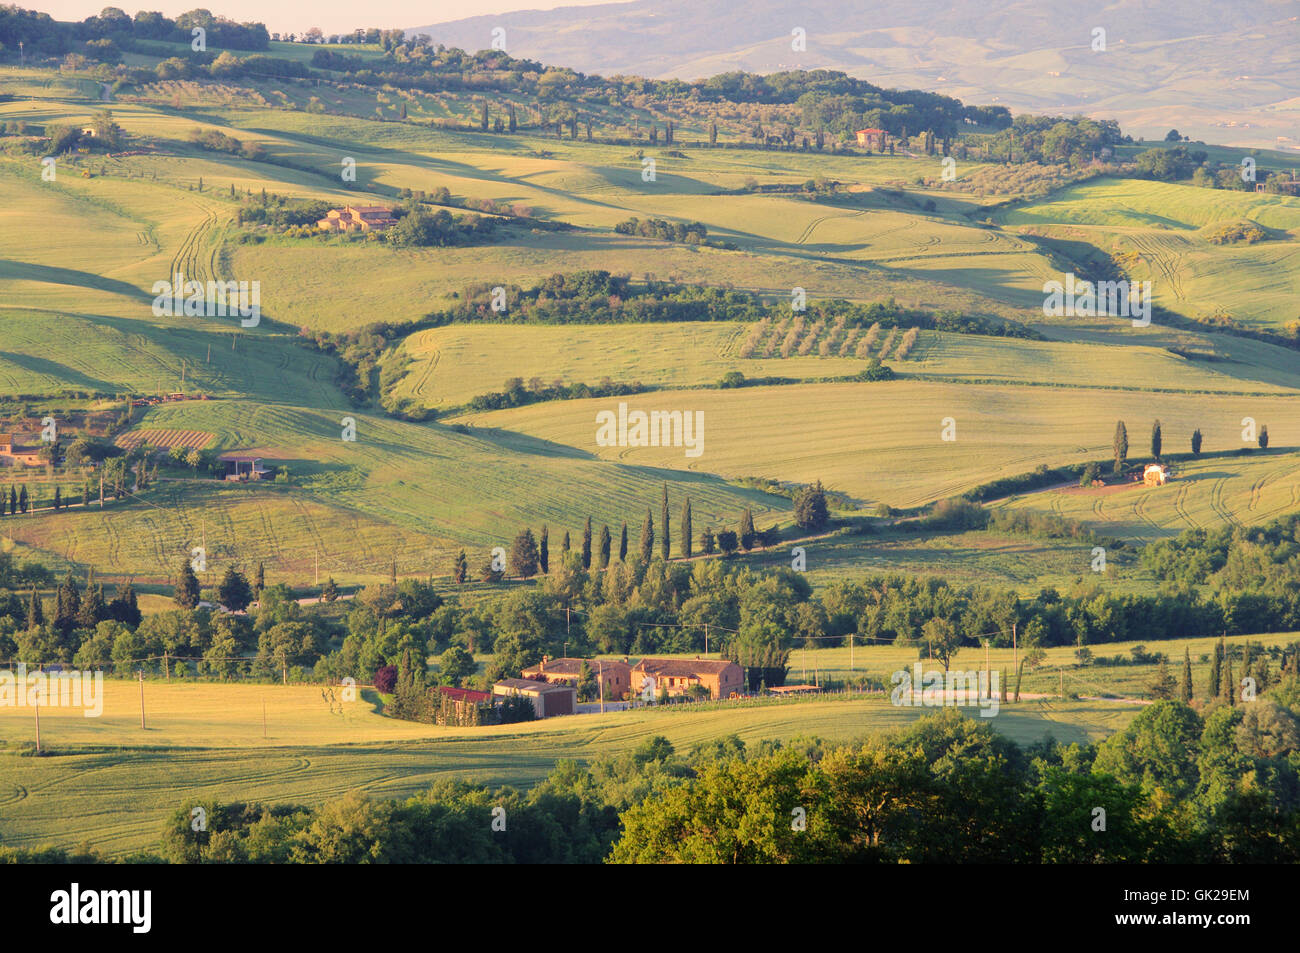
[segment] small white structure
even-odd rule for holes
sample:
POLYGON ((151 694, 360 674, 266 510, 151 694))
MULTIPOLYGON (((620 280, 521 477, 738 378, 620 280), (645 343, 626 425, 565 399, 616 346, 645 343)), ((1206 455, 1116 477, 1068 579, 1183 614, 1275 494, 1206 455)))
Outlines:
POLYGON ((1154 463, 1146 466, 1143 476, 1143 483, 1147 486, 1161 486, 1165 484, 1170 477, 1168 468, 1161 464, 1154 463))

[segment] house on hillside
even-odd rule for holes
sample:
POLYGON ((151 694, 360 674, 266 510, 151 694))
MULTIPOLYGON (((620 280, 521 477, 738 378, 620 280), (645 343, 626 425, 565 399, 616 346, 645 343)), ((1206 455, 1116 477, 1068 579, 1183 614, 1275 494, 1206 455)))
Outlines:
POLYGON ((360 231, 364 232, 385 229, 397 224, 397 219, 393 214, 393 209, 381 206, 348 206, 341 209, 334 209, 329 211, 326 218, 318 221, 318 228, 332 232, 360 231))
POLYGON ((577 686, 583 664, 586 663, 606 698, 622 699, 631 687, 631 665, 624 661, 571 658, 552 659, 548 655, 538 664, 525 669, 521 673, 522 679, 577 686))
POLYGON ((0 433, 0 465, 9 466, 42 466, 46 462, 41 455, 41 448, 37 446, 27 446, 17 443, 17 435, 10 433, 0 433))
POLYGON ((695 686, 705 687, 711 699, 723 699, 742 693, 744 686, 744 670, 734 662, 722 660, 695 660, 643 658, 631 671, 632 690, 641 694, 648 686, 656 695, 666 691, 670 697, 685 695, 695 686))
POLYGON ((493 684, 492 696, 503 698, 513 696, 523 696, 531 701, 538 719, 574 714, 576 710, 576 689, 569 685, 522 679, 508 678, 493 684))
POLYGON ((887 148, 887 133, 884 129, 868 128, 855 131, 857 146, 882 152, 887 148))
POLYGON ((1163 486, 1170 478, 1170 473, 1167 467, 1161 464, 1152 463, 1146 466, 1143 475, 1143 483, 1147 486, 1163 486))

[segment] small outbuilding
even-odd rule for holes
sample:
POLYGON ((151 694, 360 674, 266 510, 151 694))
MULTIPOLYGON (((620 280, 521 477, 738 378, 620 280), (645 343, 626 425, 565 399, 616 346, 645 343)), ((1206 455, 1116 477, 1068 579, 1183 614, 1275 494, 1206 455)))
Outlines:
POLYGON ((508 678, 493 684, 493 697, 524 696, 532 702, 537 718, 541 719, 562 715, 570 715, 576 713, 576 689, 568 685, 522 679, 508 678))
POLYGON ((1143 475, 1143 483, 1147 486, 1161 486, 1168 482, 1170 475, 1168 468, 1161 464, 1152 463, 1146 466, 1143 475))

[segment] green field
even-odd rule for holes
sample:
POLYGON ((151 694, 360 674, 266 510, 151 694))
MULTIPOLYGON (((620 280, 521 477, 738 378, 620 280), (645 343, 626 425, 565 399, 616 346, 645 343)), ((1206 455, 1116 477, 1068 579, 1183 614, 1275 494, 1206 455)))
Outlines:
POLYGON ((1064 464, 1107 459, 1115 420, 1128 419, 1133 459, 1142 459, 1142 438, 1152 418, 1162 419, 1165 447, 1179 448, 1199 426, 1208 450, 1241 446, 1240 421, 1245 415, 1269 424, 1274 447, 1292 446, 1300 428, 1300 411, 1293 398, 1189 395, 1045 387, 955 384, 906 380, 880 383, 804 384, 723 391, 677 391, 626 397, 629 409, 700 411, 705 415, 704 454, 693 461, 677 448, 596 446, 596 413, 616 407, 619 399, 577 400, 482 413, 468 413, 459 418, 477 427, 499 430, 501 439, 516 433, 622 463, 680 469, 737 477, 757 473, 783 480, 810 483, 818 480, 863 502, 905 507, 953 496, 996 478, 1027 472, 1042 463, 1064 464), (956 420, 956 440, 942 440, 944 418, 956 420), (800 413, 799 427, 790 427, 790 413, 800 413))
MULTIPOLYGON (((103 716, 88 719, 79 711, 46 707, 41 714, 42 743, 52 754, 42 759, 21 756, 16 752, 34 737, 31 709, 0 708, 0 842, 8 846, 77 845, 87 840, 112 854, 153 847, 165 817, 186 797, 315 804, 358 790, 376 797, 408 797, 442 777, 470 778, 492 784, 532 785, 560 759, 587 760, 632 749, 654 735, 664 735, 680 750, 733 732, 748 742, 809 736, 840 742, 912 722, 923 709, 894 707, 887 696, 808 698, 759 705, 652 708, 477 729, 442 728, 391 720, 377 713, 370 693, 331 712, 318 686, 186 683, 153 679, 144 684, 146 727, 140 728, 140 686, 131 680, 105 680, 103 716)), ((1048 649, 1043 666, 1025 677, 1022 701, 1001 707, 989 721, 999 732, 1025 745, 1050 736, 1063 743, 1096 741, 1123 727, 1138 710, 1156 666, 1078 667, 1071 647, 1048 649), (1111 700, 1059 696, 1062 685, 1068 695, 1112 694, 1111 700)), ((860 646, 792 652, 790 683, 873 674, 889 685, 892 672, 912 667, 916 650, 860 646)), ((1191 652, 1194 684, 1200 692, 1209 666, 1200 657, 1213 649, 1213 639, 1188 639, 1158 644, 1177 672, 1185 647, 1191 652)), ((972 646, 959 652, 953 668, 982 670, 987 655, 972 646)), ((994 670, 1012 670, 1013 652, 1005 648, 989 650, 986 663, 994 670)), ((1097 655, 1128 655, 1134 642, 1092 646, 1097 655)), ((1253 637, 1266 646, 1288 644, 1296 634, 1253 637)))
POLYGON ((1139 263, 1131 277, 1152 282, 1156 303, 1190 317, 1207 318, 1221 311, 1248 325, 1281 328, 1300 317, 1295 304, 1300 288, 1300 199, 1275 195, 1198 188, 1158 182, 1102 179, 1067 188, 1046 200, 998 213, 994 220, 1009 227, 1046 227, 1047 233, 1087 239, 1111 250, 1136 255, 1139 263), (1250 221, 1266 229, 1269 239, 1254 245, 1216 246, 1204 234, 1214 224, 1250 221))
MULTIPOLYGON (((377 797, 409 797, 441 777, 471 778, 488 783, 527 786, 541 779, 559 759, 585 760, 632 749, 654 735, 664 735, 679 749, 734 733, 748 742, 812 735, 839 742, 913 721, 921 710, 897 708, 880 696, 822 701, 798 701, 696 712, 681 708, 575 716, 554 721, 476 729, 443 729, 383 719, 364 700, 345 707, 344 714, 329 714, 318 687, 146 684, 146 729, 139 728, 138 685, 129 681, 106 681, 104 715, 98 719, 47 709, 42 712, 42 743, 54 752, 50 758, 21 757, 0 748, 0 842, 7 846, 76 845, 87 840, 114 855, 155 846, 164 819, 187 797, 316 805, 355 790, 377 797), (267 738, 262 739, 262 701, 266 702, 267 738)), ((996 729, 1025 744, 1051 735, 1066 743, 1096 739, 1131 716, 1131 707, 1108 702, 1023 702, 993 718, 996 729)), ((11 746, 32 739, 30 710, 0 708, 0 737, 11 746)))
POLYGON ((1189 529, 1260 524, 1300 509, 1300 458, 1295 454, 1257 453, 1243 457, 1192 460, 1175 465, 1175 479, 1161 488, 1127 485, 1097 489, 1070 487, 1020 495, 1000 504, 1008 507, 1037 509, 1089 524, 1100 533, 1135 540, 1160 539, 1189 529))

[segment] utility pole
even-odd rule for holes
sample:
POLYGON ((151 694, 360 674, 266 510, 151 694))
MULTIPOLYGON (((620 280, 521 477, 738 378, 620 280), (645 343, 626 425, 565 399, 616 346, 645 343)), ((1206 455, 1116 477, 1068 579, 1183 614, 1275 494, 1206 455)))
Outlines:
POLYGON ((604 701, 603 668, 603 664, 601 660, 598 660, 598 689, 600 697, 600 710, 602 714, 605 712, 604 701))
POLYGON ((1012 626, 1013 632, 1013 667, 1016 672, 1018 672, 1018 657, 1017 634, 1017 623, 1013 622, 1012 626))
POLYGON ((165 649, 164 653, 165 673, 166 680, 170 682, 170 680, 169 652, 165 649))
POLYGON ((101 511, 104 505, 104 477, 101 463, 100 487, 99 490, 99 504, 101 511))
POLYGON ((138 675, 140 694, 141 724, 142 729, 146 729, 144 699, 144 687, 143 670, 139 669, 138 675))
POLYGON ((854 633, 852 631, 849 633, 850 661, 850 671, 854 671, 854 641, 853 637, 854 633))

